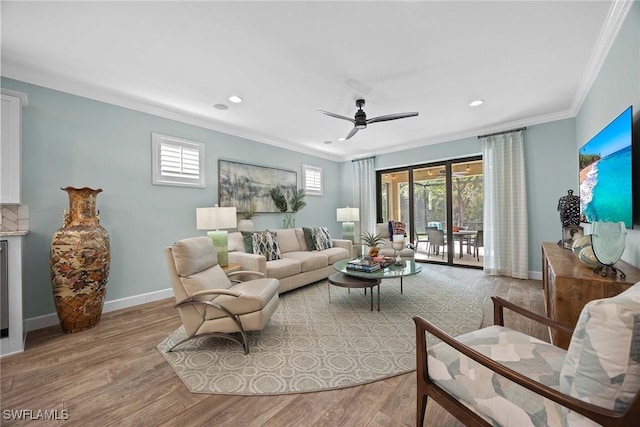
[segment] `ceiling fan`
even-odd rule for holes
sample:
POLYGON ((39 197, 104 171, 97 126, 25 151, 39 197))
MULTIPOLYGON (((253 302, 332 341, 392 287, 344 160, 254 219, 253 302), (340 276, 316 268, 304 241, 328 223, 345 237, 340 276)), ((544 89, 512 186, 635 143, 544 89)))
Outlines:
POLYGON ((318 111, 329 116, 349 121, 354 124, 354 128, 348 134, 345 139, 349 139, 355 135, 358 131, 366 128, 368 124, 405 118, 418 116, 418 112, 397 113, 380 116, 369 119, 366 118, 366 113, 361 109, 365 104, 365 99, 356 99, 356 105, 358 110, 355 114, 355 118, 353 119, 345 116, 321 110, 318 111))

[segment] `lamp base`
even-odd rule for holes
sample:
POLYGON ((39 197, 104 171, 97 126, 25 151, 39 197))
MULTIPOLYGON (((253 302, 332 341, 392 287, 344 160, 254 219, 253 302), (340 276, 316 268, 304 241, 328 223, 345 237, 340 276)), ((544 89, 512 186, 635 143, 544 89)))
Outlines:
POLYGON ((354 222, 344 222, 342 223, 343 233, 342 238, 348 240, 350 240, 353 244, 355 238, 354 233, 354 222))
POLYGON ((228 232, 225 230, 216 230, 207 232, 207 235, 212 241, 217 254, 218 264, 222 267, 228 266, 228 232))

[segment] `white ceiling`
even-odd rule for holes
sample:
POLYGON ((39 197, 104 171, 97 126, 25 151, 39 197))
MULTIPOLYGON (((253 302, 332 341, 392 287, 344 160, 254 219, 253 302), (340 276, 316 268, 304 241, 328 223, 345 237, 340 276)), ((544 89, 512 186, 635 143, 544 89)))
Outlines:
POLYGON ((575 116, 627 11, 629 1, 371 1, 339 2, 312 1, 108 2, 15 2, 2 0, 1 75, 148 112, 251 139, 331 159, 343 160, 457 139, 575 116), (371 124, 348 141, 338 142, 353 128, 349 122, 324 115, 316 110, 325 110, 350 117, 356 113, 355 98, 365 98, 368 118, 392 113, 418 111, 418 117, 371 124), (245 99, 241 104, 231 104, 227 98, 235 93, 245 99), (470 108, 470 100, 485 99, 483 106, 470 108), (226 111, 212 107, 220 102, 229 106, 226 111))

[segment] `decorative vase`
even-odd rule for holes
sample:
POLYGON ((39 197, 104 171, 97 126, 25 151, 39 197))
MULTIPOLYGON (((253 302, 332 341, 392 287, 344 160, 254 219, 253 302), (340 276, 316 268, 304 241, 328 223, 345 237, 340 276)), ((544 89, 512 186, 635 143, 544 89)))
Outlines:
POLYGON ((283 219, 284 227, 285 228, 295 228, 295 213, 293 212, 285 212, 285 218, 283 219))
POLYGON ((248 219, 242 219, 238 222, 237 229, 239 231, 253 231, 254 227, 254 224, 252 220, 248 219))
POLYGON ((50 262, 50 270, 54 302, 62 329, 66 332, 76 332, 91 328, 99 324, 102 312, 110 264, 110 244, 108 232, 98 223, 100 219, 95 208, 97 194, 103 189, 79 188, 67 187, 61 189, 68 193, 70 203, 68 213, 65 209, 63 216, 63 226, 54 233, 52 240, 50 262))

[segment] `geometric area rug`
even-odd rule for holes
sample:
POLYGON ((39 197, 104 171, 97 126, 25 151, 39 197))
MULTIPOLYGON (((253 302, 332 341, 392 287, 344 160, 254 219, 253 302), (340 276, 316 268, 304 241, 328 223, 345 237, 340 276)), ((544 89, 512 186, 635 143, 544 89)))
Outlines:
MULTIPOLYGON (((192 393, 246 395, 271 395, 312 392, 356 386, 409 372, 415 370, 415 328, 412 317, 419 314, 453 336, 479 329, 482 322, 481 298, 470 286, 436 271, 430 270, 426 264, 418 275, 403 278, 403 294, 400 294, 400 279, 384 279, 380 286, 380 312, 376 311, 377 305, 374 298, 374 312, 370 311, 370 294, 365 296, 362 289, 348 289, 331 286, 331 304, 328 300, 327 280, 321 281, 280 295, 280 304, 263 331, 248 332, 250 354, 244 355, 241 346, 231 341, 213 337, 195 339, 182 344, 169 354, 166 350, 186 336, 182 326, 158 344, 157 349, 192 393)), ((429 337, 430 344, 436 341, 429 337)))

